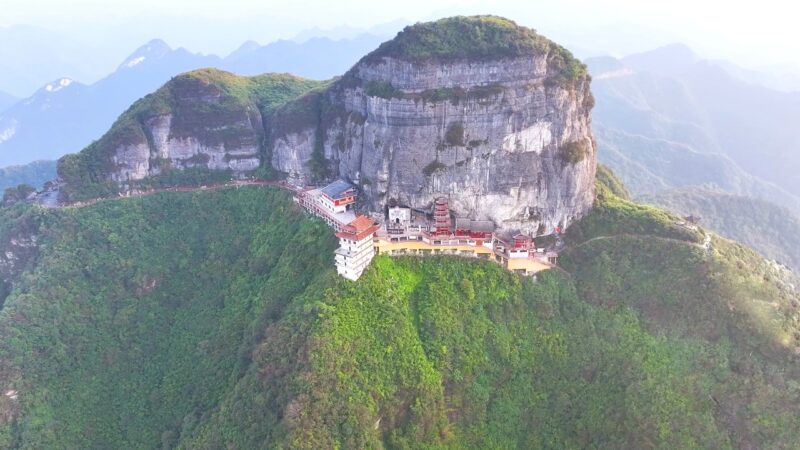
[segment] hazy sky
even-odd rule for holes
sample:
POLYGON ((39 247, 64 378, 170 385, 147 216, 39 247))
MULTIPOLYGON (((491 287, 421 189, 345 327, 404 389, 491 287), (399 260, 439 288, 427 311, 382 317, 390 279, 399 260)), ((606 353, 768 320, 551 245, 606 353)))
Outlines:
POLYGON ((705 56, 731 59, 745 65, 800 63, 800 29, 795 24, 798 14, 793 3, 786 0, 763 0, 756 2, 689 0, 652 1, 634 0, 605 0, 587 1, 565 0, 506 0, 490 1, 468 0, 405 0, 401 1, 353 0, 300 0, 286 1, 264 0, 228 0, 222 1, 178 0, 0 0, 0 25, 35 25, 63 32, 77 39, 108 44, 118 41, 122 45, 133 45, 154 37, 164 38, 174 46, 183 46, 194 51, 225 54, 249 38, 263 43, 280 38, 291 38, 302 30, 314 27, 329 28, 345 25, 364 28, 400 19, 415 21, 456 14, 490 13, 506 16, 587 53, 607 52, 616 54, 648 49, 652 46, 680 40, 688 44, 705 56))

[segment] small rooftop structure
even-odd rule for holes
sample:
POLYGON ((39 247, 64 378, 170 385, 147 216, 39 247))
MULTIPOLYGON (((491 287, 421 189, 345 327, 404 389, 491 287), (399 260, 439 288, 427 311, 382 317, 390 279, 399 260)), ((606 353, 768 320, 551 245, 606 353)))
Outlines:
POLYGON ((531 237, 523 234, 518 234, 513 237, 513 245, 514 249, 521 250, 528 250, 532 243, 531 237))
POLYGON ((323 194, 332 200, 341 200, 355 195, 355 187, 346 181, 341 179, 335 181, 320 189, 323 194))
POLYGON ((407 223, 411 221, 411 209, 406 207, 388 207, 388 214, 389 222, 392 223, 402 224, 407 223))
POLYGON ((412 217, 410 208, 400 207, 388 207, 388 221, 386 224, 386 229, 389 234, 397 235, 406 233, 412 217))
POLYGON ((495 228, 494 222, 490 220, 473 220, 471 223, 471 231, 490 233, 494 232, 495 228))
POLYGON ((355 202, 357 194, 355 186, 342 179, 339 179, 320 189, 319 203, 330 212, 335 214, 344 212, 351 208, 355 202))
POLYGON ((467 218, 458 218, 458 216, 455 220, 455 229, 458 231, 469 231, 471 228, 471 224, 472 220, 467 218))

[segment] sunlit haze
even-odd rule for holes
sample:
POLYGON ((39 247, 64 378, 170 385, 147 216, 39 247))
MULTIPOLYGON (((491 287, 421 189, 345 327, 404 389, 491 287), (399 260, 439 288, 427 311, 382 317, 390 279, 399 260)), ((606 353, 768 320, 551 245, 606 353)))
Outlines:
POLYGON ((383 24, 422 21, 449 15, 485 13, 503 15, 561 41, 580 54, 621 54, 645 50, 672 42, 684 42, 704 57, 729 59, 745 66, 795 64, 800 50, 800 32, 795 26, 796 8, 791 2, 772 0, 757 2, 737 2, 681 0, 653 2, 625 0, 575 1, 502 0, 493 2, 473 0, 408 0, 401 2, 380 2, 361 0, 343 0, 334 2, 255 0, 229 0, 225 2, 178 0, 82 0, 66 2, 59 0, 1 0, 0 5, 0 26, 31 25, 61 32, 73 39, 90 42, 100 49, 119 51, 133 47, 151 38, 162 38, 174 46, 183 46, 193 51, 225 55, 247 40, 255 40, 263 44, 280 38, 291 39, 304 30, 319 28, 324 32, 333 28, 353 27, 355 32, 383 24))

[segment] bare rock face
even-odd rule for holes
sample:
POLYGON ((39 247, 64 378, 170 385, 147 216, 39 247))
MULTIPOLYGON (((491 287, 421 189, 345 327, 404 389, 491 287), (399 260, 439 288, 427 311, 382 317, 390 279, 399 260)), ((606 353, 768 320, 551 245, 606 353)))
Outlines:
POLYGON ((63 202, 72 202, 114 195, 126 189, 178 183, 196 184, 207 181, 219 181, 229 173, 234 176, 252 175, 257 169, 264 169, 261 174, 276 175, 264 164, 268 134, 266 126, 277 107, 300 97, 311 90, 323 87, 325 82, 304 79, 288 74, 267 74, 251 77, 244 77, 214 69, 201 69, 176 76, 158 90, 134 103, 100 139, 78 153, 64 156, 58 162, 58 199, 63 202), (198 169, 188 174, 180 173, 186 169, 198 169))
POLYGON ((169 91, 153 94, 168 97, 169 107, 160 112, 158 108, 147 109, 148 114, 138 117, 138 122, 128 136, 106 144, 112 147, 111 158, 114 168, 110 178, 117 182, 133 181, 160 174, 165 168, 182 169, 198 167, 215 170, 230 170, 234 173, 244 173, 257 169, 260 164, 260 146, 264 135, 263 124, 258 108, 248 103, 232 101, 218 86, 194 77, 186 77, 173 80, 164 90, 169 91))
POLYGON ((596 161, 590 114, 593 103, 586 68, 567 51, 532 30, 495 16, 456 17, 409 27, 365 57, 341 78, 326 84, 276 74, 247 78, 212 70, 197 71, 174 78, 162 88, 133 105, 102 139, 77 155, 66 156, 59 163, 59 173, 65 183, 67 196, 73 199, 113 194, 120 186, 177 169, 200 168, 244 174, 260 168, 267 174, 283 173, 294 185, 320 184, 340 176, 358 184, 365 209, 379 211, 388 204, 401 204, 428 211, 435 197, 446 195, 457 215, 477 219, 490 219, 502 230, 542 234, 570 224, 591 208, 596 161))
POLYGON ((564 49, 541 38, 530 50, 506 57, 416 58, 380 49, 369 55, 327 91, 305 102, 318 104, 319 120, 291 120, 293 127, 281 126, 280 116, 272 140, 272 165, 296 184, 311 183, 317 178, 344 177, 359 185, 368 209, 380 210, 388 204, 400 204, 428 210, 434 198, 445 194, 457 215, 492 220, 504 230, 542 234, 567 225, 584 214, 593 204, 596 163, 590 111, 593 104, 588 78, 581 66, 568 67, 564 49))

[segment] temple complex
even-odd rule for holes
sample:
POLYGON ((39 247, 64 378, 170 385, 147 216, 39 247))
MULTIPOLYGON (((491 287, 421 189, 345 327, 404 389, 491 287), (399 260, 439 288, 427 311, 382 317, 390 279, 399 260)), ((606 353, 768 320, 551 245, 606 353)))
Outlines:
POLYGON ((509 237, 502 236, 495 232, 495 225, 491 221, 457 217, 453 220, 447 197, 442 196, 435 199, 430 212, 422 211, 400 206, 390 206, 385 213, 356 214, 354 209, 357 197, 356 188, 344 180, 338 180, 320 189, 305 189, 297 192, 295 201, 310 212, 322 218, 334 229, 339 240, 339 247, 335 253, 335 264, 339 275, 354 281, 358 279, 376 254, 396 255, 454 255, 491 260, 516 273, 531 275, 554 266, 558 255, 552 248, 538 247, 531 236, 520 234, 509 237))

